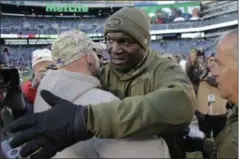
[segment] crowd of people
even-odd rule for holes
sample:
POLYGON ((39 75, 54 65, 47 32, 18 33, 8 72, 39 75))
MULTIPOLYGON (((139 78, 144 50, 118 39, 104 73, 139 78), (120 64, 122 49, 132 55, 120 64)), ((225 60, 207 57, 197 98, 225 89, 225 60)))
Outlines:
MULTIPOLYGON (((24 16, 2 15, 1 18, 1 34, 16 34, 24 36, 25 35, 29 35, 33 36, 41 34, 59 34, 62 32, 72 29, 79 29, 82 31, 90 34, 95 33, 102 33, 104 30, 104 26, 103 24, 106 19, 104 18, 90 18, 84 19, 80 18, 50 17, 42 17, 28 16, 24 16)), ((167 13, 155 13, 155 16, 151 17, 152 24, 151 25, 151 30, 158 30, 177 29, 194 28, 203 27, 215 24, 223 23, 232 21, 237 19, 238 15, 236 11, 234 12, 230 12, 227 14, 217 16, 210 19, 201 20, 197 20, 179 21, 184 19, 184 17, 180 17, 176 18, 172 15, 174 17, 164 17, 167 13), (175 18, 176 20, 175 22, 170 22, 175 18)), ((185 16, 190 17, 187 13, 185 16)))
MULTIPOLYGON (((18 105, 8 102, 9 97, 2 101, 9 104, 2 108, 1 115, 2 136, 1 141, 9 141, 12 149, 19 151, 21 157, 42 158, 136 158, 186 158, 186 152, 202 151, 204 158, 238 158, 238 98, 237 85, 238 75, 237 59, 238 31, 231 31, 226 33, 217 40, 216 51, 207 56, 202 48, 192 48, 188 57, 183 57, 179 54, 175 55, 169 54, 161 55, 150 48, 151 39, 150 34, 150 21, 144 12, 135 8, 122 8, 107 19, 104 26, 104 32, 107 51, 110 57, 109 61, 102 58, 101 49, 84 32, 76 30, 67 31, 59 35, 52 45, 50 49, 42 49, 33 51, 32 68, 33 76, 22 85, 17 85, 10 89, 17 88, 17 93, 11 95, 22 99, 18 105), (198 120, 198 127, 190 126, 194 113, 198 120), (6 118, 10 108, 13 118, 6 118)), ((9 157, 9 150, 2 145, 1 150, 2 156, 9 157)))
MULTIPOLYGON (((168 53, 175 55, 180 54, 181 57, 185 59, 188 55, 192 47, 195 48, 203 48, 205 52, 206 55, 210 54, 210 52, 214 51, 214 44, 215 38, 208 38, 206 39, 185 39, 167 40, 155 41, 151 41, 151 46, 152 50, 155 50, 163 54, 168 53)), ((44 44, 46 45, 7 45, 2 49, 2 53, 6 58, 8 66, 17 68, 21 71, 30 71, 32 66, 32 52, 35 50, 39 49, 50 48, 50 45, 44 44)), ((102 54, 104 57, 109 59, 109 57, 106 49, 102 49, 102 54)))
POLYGON ((151 23, 158 23, 160 24, 172 22, 187 21, 191 21, 200 20, 200 10, 197 8, 193 8, 192 10, 192 14, 188 13, 184 13, 181 9, 171 6, 171 8, 168 8, 158 9, 155 14, 150 15, 151 23))

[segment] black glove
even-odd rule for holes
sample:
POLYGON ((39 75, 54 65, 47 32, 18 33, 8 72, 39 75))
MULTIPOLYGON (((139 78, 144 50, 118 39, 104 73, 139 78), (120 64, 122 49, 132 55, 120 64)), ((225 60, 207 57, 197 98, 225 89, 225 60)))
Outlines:
POLYGON ((31 155, 31 158, 49 158, 54 156, 58 152, 74 144, 79 141, 90 139, 93 135, 91 132, 87 131, 86 122, 87 111, 87 107, 79 105, 76 105, 66 100, 60 98, 47 91, 43 90, 41 93, 42 98, 53 108, 46 111, 38 113, 25 116, 15 121, 8 127, 11 132, 22 131, 16 135, 10 143, 10 145, 14 148, 26 143, 23 147, 20 153, 21 156, 24 157, 31 155), (30 154, 35 153, 32 155, 30 154))

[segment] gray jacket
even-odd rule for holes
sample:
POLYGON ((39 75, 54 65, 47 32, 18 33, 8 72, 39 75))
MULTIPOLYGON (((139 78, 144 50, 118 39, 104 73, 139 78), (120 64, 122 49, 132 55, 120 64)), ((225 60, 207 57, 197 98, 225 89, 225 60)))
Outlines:
MULTIPOLYGON (((93 138, 89 140, 77 143, 72 146, 67 148, 61 152, 57 153, 57 155, 53 158, 119 158, 123 158, 127 157, 134 158, 143 158, 147 157, 162 158, 169 158, 169 154, 167 145, 162 138, 152 137, 139 138, 117 139, 101 139, 93 138)), ((50 91, 61 98, 66 99, 76 104, 86 105, 91 104, 98 104, 103 102, 107 102, 116 101, 120 99, 109 92, 104 91, 100 89, 101 85, 98 79, 92 76, 60 70, 55 71, 49 70, 44 77, 41 82, 39 86, 34 106, 34 112, 40 112, 49 109, 50 107, 41 97, 38 92, 45 89, 50 91)))

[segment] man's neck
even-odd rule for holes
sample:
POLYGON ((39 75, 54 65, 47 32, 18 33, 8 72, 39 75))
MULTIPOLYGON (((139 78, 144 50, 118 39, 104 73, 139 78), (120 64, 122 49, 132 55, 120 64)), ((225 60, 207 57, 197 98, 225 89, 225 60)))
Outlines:
POLYGON ((73 72, 85 74, 91 76, 92 76, 92 74, 89 70, 85 69, 77 68, 65 68, 62 70, 70 71, 68 72, 73 72))
POLYGON ((71 72, 73 72, 85 74, 91 76, 92 76, 92 74, 87 65, 81 60, 78 60, 69 65, 61 69, 71 72))

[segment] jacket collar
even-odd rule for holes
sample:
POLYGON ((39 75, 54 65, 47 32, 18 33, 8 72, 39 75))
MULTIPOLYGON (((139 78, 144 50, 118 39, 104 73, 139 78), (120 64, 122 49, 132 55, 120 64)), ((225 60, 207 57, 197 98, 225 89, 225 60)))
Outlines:
POLYGON ((101 87, 101 83, 100 83, 99 79, 98 79, 95 77, 90 75, 82 74, 84 73, 72 72, 64 70, 49 70, 49 72, 46 72, 52 75, 50 76, 63 76, 68 77, 72 79, 78 80, 90 83, 99 87, 101 87))

